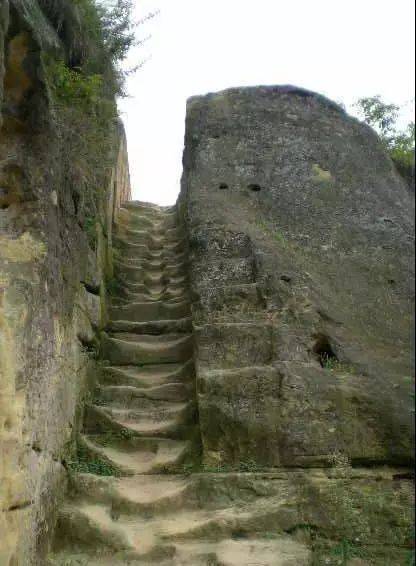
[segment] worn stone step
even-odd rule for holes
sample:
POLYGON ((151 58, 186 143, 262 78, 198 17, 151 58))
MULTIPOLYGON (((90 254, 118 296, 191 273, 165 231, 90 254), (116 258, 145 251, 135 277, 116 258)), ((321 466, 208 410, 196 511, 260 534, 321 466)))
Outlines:
MULTIPOLYGON (((145 303, 149 305, 153 305, 162 303, 166 304, 170 306, 182 304, 188 302, 188 296, 183 297, 176 297, 164 300, 155 300, 139 301, 130 299, 126 300, 114 298, 111 301, 111 309, 115 309, 122 308, 128 310, 129 307, 138 303, 145 303)), ((159 322, 159 320, 154 321, 150 320, 146 321, 139 321, 142 322, 159 322)), ((180 320, 175 317, 175 318, 167 320, 180 320)), ((189 317, 183 317, 186 318, 191 318, 189 317)))
POLYGON ((115 365, 143 365, 165 363, 180 363, 185 362, 192 358, 193 352, 193 340, 192 336, 182 335, 166 335, 156 336, 119 333, 109 336, 103 333, 101 341, 101 348, 102 358, 115 365))
POLYGON ((107 553, 111 550, 116 552, 131 550, 132 547, 124 526, 118 524, 113 520, 106 507, 102 505, 85 503, 72 503, 66 505, 60 509, 57 526, 56 525, 57 536, 60 546, 64 544, 74 546, 78 549, 99 549, 107 553))
POLYGON ((100 383, 104 385, 129 385, 144 388, 152 388, 156 386, 171 383, 183 382, 187 383, 194 379, 195 373, 194 365, 192 361, 188 361, 187 363, 183 364, 150 365, 139 368, 134 366, 118 367, 104 367, 101 373, 100 383))
POLYGON ((171 237, 173 238, 165 241, 161 235, 159 238, 151 235, 152 241, 158 242, 157 246, 143 242, 142 236, 138 235, 136 239, 134 236, 129 237, 128 233, 124 234, 119 233, 113 236, 113 244, 116 251, 116 256, 120 255, 130 256, 134 255, 140 258, 143 257, 153 258, 162 257, 170 257, 182 254, 185 252, 187 244, 185 240, 179 237, 171 237))
POLYGON ((89 554, 70 554, 63 553, 55 557, 52 566, 67 566, 70 558, 74 559, 74 563, 89 566, 148 566, 157 562, 158 566, 206 566, 210 565, 233 566, 305 566, 310 564, 309 552, 304 545, 289 537, 281 536, 274 539, 260 538, 250 538, 246 540, 227 539, 217 542, 202 540, 190 543, 175 542, 174 553, 165 559, 161 558, 153 560, 147 557, 146 561, 140 560, 132 561, 126 557, 114 556, 104 556, 94 557, 89 554))
POLYGON ((120 247, 115 249, 113 256, 115 260, 124 260, 128 263, 132 263, 134 264, 140 261, 173 261, 178 260, 186 262, 189 256, 185 244, 178 240, 175 242, 164 242, 159 249, 154 249, 144 244, 133 245, 135 241, 130 241, 131 246, 120 247))
POLYGON ((116 277, 120 284, 128 289, 133 290, 138 286, 145 286, 154 294, 162 292, 164 288, 173 285, 187 285, 188 281, 187 274, 175 274, 164 272, 157 273, 153 272, 148 272, 144 270, 137 270, 137 272, 126 275, 126 273, 116 273, 116 277))
POLYGON ((140 211, 146 214, 153 215, 153 214, 160 215, 177 214, 177 208, 175 205, 171 206, 160 206, 155 204, 137 200, 133 200, 131 201, 127 201, 122 203, 122 208, 133 212, 140 211))
POLYGON ((108 361, 114 365, 137 365, 142 366, 150 364, 169 363, 178 363, 185 362, 192 357, 193 347, 192 337, 180 335, 165 335, 155 336, 121 333, 115 335, 103 337, 101 341, 101 354, 103 359, 108 361))
POLYGON ((140 525, 120 523, 114 519, 114 515, 107 506, 82 502, 76 502, 71 505, 66 505, 60 514, 57 528, 61 538, 65 542, 81 550, 90 551, 87 565, 92 552, 97 553, 98 564, 102 563, 101 554, 108 555, 110 551, 116 552, 122 564, 130 564, 139 559, 144 560, 148 563, 172 558, 176 552, 173 544, 159 543, 152 532, 142 533, 147 536, 139 537, 140 525))
POLYGON ((138 408, 117 407, 115 403, 105 406, 100 406, 99 409, 101 410, 116 423, 123 422, 139 423, 150 422, 154 424, 170 422, 183 423, 190 420, 195 412, 195 402, 163 402, 147 399, 143 399, 144 405, 138 408))
MULTIPOLYGON (((205 566, 210 563, 228 566, 306 566, 310 564, 310 552, 305 545, 288 536, 281 536, 274 539, 251 538, 247 540, 226 539, 218 542, 209 542, 209 539, 192 543, 177 543, 175 556, 172 562, 172 566, 205 566)), ((169 566, 167 562, 160 566, 169 566)))
POLYGON ((145 294, 154 299, 158 295, 162 295, 163 293, 172 292, 183 291, 188 289, 188 280, 187 276, 158 282, 150 280, 145 283, 137 283, 125 280, 121 281, 119 279, 120 289, 120 296, 125 296, 129 297, 138 294, 145 294))
POLYGON ((150 388, 142 388, 131 386, 110 385, 104 386, 99 386, 96 390, 96 398, 102 401, 106 404, 113 402, 117 402, 124 403, 125 408, 131 406, 132 401, 139 398, 145 398, 150 400, 163 401, 169 401, 184 402, 189 399, 189 390, 185 383, 169 383, 167 384, 157 385, 150 388))
POLYGON ((114 269, 116 274, 121 273, 125 275, 133 275, 135 278, 136 271, 140 270, 150 273, 168 273, 170 274, 179 273, 183 275, 187 268, 186 262, 179 261, 175 262, 169 259, 150 258, 143 258, 135 264, 129 264, 117 259, 114 262, 114 269))
POLYGON ((157 321, 142 322, 120 321, 110 321, 107 330, 111 332, 115 332, 120 333, 120 332, 152 335, 158 335, 172 333, 192 333, 192 317, 177 320, 157 321))
POLYGON ((170 243, 175 240, 183 237, 184 233, 183 229, 176 225, 171 224, 168 218, 168 224, 165 224, 165 219, 147 218, 140 217, 140 219, 136 218, 136 215, 130 215, 129 219, 126 223, 116 225, 115 232, 118 237, 137 242, 140 241, 153 243, 161 242, 165 245, 170 243))
POLYGON ((160 223, 159 219, 147 217, 146 215, 134 215, 129 211, 125 209, 120 209, 118 216, 118 230, 145 230, 151 233, 157 229, 160 223))
POLYGON ((139 261, 135 264, 127 264, 120 261, 114 262, 114 270, 116 274, 121 274, 125 277, 131 273, 135 276, 135 270, 142 270, 150 274, 155 273, 164 273, 170 276, 185 276, 188 268, 186 262, 169 260, 146 260, 139 261))
POLYGON ((158 283, 156 284, 166 283, 173 278, 184 277, 186 274, 186 270, 181 267, 168 267, 164 269, 154 271, 139 267, 132 267, 127 266, 114 269, 116 278, 124 282, 150 284, 158 283))
POLYGON ((179 259, 174 259, 170 257, 140 258, 125 258, 122 255, 114 260, 114 266, 115 272, 130 272, 130 270, 138 269, 142 269, 149 272, 162 272, 183 271, 187 269, 187 261, 183 256, 179 259))
POLYGON ((167 289, 161 293, 157 294, 153 294, 146 290, 146 292, 141 293, 137 293, 124 289, 121 295, 114 297, 111 302, 113 305, 118 304, 121 306, 131 303, 158 302, 168 302, 177 301, 183 302, 188 299, 188 293, 186 289, 182 288, 176 289, 167 289))
POLYGON ((124 265, 135 267, 140 267, 145 266, 147 262, 155 267, 158 266, 162 268, 169 264, 182 265, 188 265, 188 255, 184 252, 174 252, 168 253, 165 251, 152 251, 144 257, 138 255, 132 256, 128 253, 119 253, 114 256, 115 265, 118 262, 124 265))
POLYGON ((142 284, 132 284, 128 285, 120 283, 116 293, 111 297, 111 303, 114 304, 120 303, 121 306, 128 303, 163 302, 169 302, 175 300, 181 300, 184 302, 188 301, 189 293, 187 283, 183 281, 173 282, 169 281, 160 285, 153 285, 149 286, 142 284))
POLYGON ((197 506, 197 499, 192 481, 182 476, 150 475, 144 475, 120 478, 95 476, 90 474, 77 474, 75 488, 75 496, 79 499, 111 506, 113 512, 128 514, 165 514, 179 508, 191 508, 197 506))
POLYGON ((168 212, 166 211, 158 210, 147 207, 132 207, 122 206, 118 212, 118 223, 130 225, 131 224, 142 226, 147 226, 148 221, 153 224, 158 223, 162 223, 167 226, 176 226, 178 223, 178 217, 176 210, 168 212))
POLYGON ((140 409, 136 411, 125 409, 116 409, 112 407, 91 405, 86 408, 84 422, 84 432, 89 435, 137 436, 157 438, 166 438, 183 440, 190 435, 190 426, 194 424, 191 419, 193 413, 190 406, 184 403, 164 403, 160 412, 155 408, 160 404, 154 403, 153 411, 140 409))
POLYGON ((112 308, 110 312, 110 316, 111 320, 121 321, 141 322, 170 320, 188 318, 191 314, 191 310, 190 303, 186 302, 180 303, 176 302, 172 303, 164 302, 158 302, 132 303, 127 306, 122 307, 112 308))
POLYGON ((130 226, 140 228, 145 228, 153 232, 163 234, 167 230, 176 228, 178 224, 176 214, 164 215, 156 216, 152 217, 145 214, 141 211, 133 212, 128 210, 127 215, 127 224, 130 226))
POLYGON ((131 475, 156 473, 164 471, 173 470, 178 467, 185 458, 189 447, 189 443, 185 441, 159 438, 151 438, 135 437, 127 439, 119 438, 105 438, 106 444, 100 445, 104 438, 98 435, 95 436, 83 436, 84 447, 89 451, 92 456, 109 463, 123 475, 131 475))
POLYGON ((142 437, 165 438, 183 440, 191 435, 193 423, 190 422, 189 415, 191 414, 186 406, 180 411, 172 412, 172 416, 155 413, 141 411, 137 412, 125 410, 109 409, 111 408, 90 406, 86 412, 85 427, 85 433, 94 435, 103 434, 128 435, 131 437, 138 436, 142 437))
POLYGON ((167 246, 170 247, 176 242, 180 241, 187 245, 188 245, 186 234, 183 228, 177 226, 167 229, 160 233, 156 233, 148 226, 136 226, 132 227, 127 224, 116 224, 113 236, 117 239, 121 240, 121 247, 125 241, 133 240, 135 243, 139 243, 147 245, 151 248, 155 247, 160 248, 167 246))
MULTIPOLYGON (((306 545, 289 536, 276 534, 274 539, 268 540, 254 539, 255 533, 259 537, 269 531, 270 525, 278 523, 278 514, 284 515, 284 511, 276 501, 266 501, 261 497, 250 506, 231 507, 215 511, 191 510, 181 510, 164 516, 146 517, 135 516, 133 522, 130 515, 106 505, 100 505, 80 502, 72 505, 71 513, 78 516, 65 526, 67 530, 84 540, 94 540, 94 536, 86 538, 90 529, 94 533, 100 529, 109 535, 109 539, 116 549, 121 540, 122 549, 129 548, 137 553, 137 558, 149 558, 150 555, 162 557, 161 545, 174 546, 170 559, 182 560, 187 556, 204 556, 212 562, 213 557, 221 557, 221 561, 216 564, 249 565, 248 558, 257 560, 253 564, 288 565, 305 566, 310 563, 310 551, 306 545), (249 542, 255 547, 258 541, 257 551, 261 549, 266 562, 257 562, 260 558, 250 551, 249 542), (244 538, 244 533, 251 533, 250 541, 244 538), (231 539, 238 532, 241 540, 231 539), (80 523, 84 526, 82 532, 77 528, 80 523), (111 520, 114 524, 114 532, 111 532, 111 520), (87 521, 80 514, 88 517, 87 521)), ((63 513, 68 521, 68 509, 63 513)))

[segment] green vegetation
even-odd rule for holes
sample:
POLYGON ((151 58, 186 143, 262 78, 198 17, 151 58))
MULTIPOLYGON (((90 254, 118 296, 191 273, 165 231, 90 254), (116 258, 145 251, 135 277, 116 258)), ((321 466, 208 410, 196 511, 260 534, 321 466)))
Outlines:
POLYGON ((77 455, 75 460, 68 463, 68 467, 71 472, 76 473, 94 474, 94 475, 110 477, 111 476, 120 477, 120 472, 109 463, 93 455, 86 449, 82 445, 78 445, 77 455))
POLYGON ((63 43, 61 52, 43 56, 45 75, 49 87, 50 101, 53 112, 57 140, 59 167, 63 172, 65 194, 71 195, 75 213, 88 238, 91 247, 95 248, 97 244, 96 226, 102 215, 111 169, 118 146, 119 125, 116 98, 124 94, 125 73, 120 66, 134 42, 135 27, 131 16, 132 0, 116 0, 103 2, 99 0, 40 0, 41 8, 63 43))
POLYGON ((95 248, 97 244, 97 225, 96 218, 92 218, 86 217, 84 221, 84 230, 86 233, 91 248, 95 248))
POLYGON ((334 180, 330 171, 325 170, 321 168, 317 163, 312 166, 312 171, 313 175, 312 179, 314 183, 324 189, 331 188, 333 185, 334 180))
POLYGON ((275 241, 281 245, 287 245, 288 242, 283 232, 277 229, 276 226, 271 224, 265 220, 260 218, 256 220, 256 224, 263 234, 271 236, 275 241))
POLYGON ((323 355, 321 358, 323 368, 331 372, 355 374, 355 369, 350 365, 342 362, 336 358, 328 355, 323 355))
POLYGON ((65 61, 72 69, 82 69, 89 74, 108 74, 117 70, 118 65, 126 56, 135 39, 135 27, 131 17, 133 0, 39 0, 40 7, 58 34, 63 44, 65 51, 65 61), (111 69, 113 65, 116 69, 111 69))
POLYGON ((287 242, 285 237, 283 233, 279 231, 276 231, 274 234, 274 239, 279 243, 283 245, 284 244, 287 242))
POLYGON ((314 552, 314 564, 330 564, 347 566, 353 558, 360 558, 371 564, 412 564, 412 550, 413 512, 408 504, 412 490, 411 482, 405 483, 393 489, 388 479, 386 485, 381 481, 362 481, 358 483, 352 481, 353 469, 348 458, 340 452, 335 452, 332 456, 333 478, 327 488, 317 491, 312 487, 308 494, 312 500, 317 497, 326 510, 330 528, 327 532, 319 531, 314 532, 311 541, 314 552), (397 560, 399 551, 401 555, 400 562, 397 560))
POLYGON ((390 104, 383 102, 380 96, 361 98, 355 105, 365 122, 377 131, 390 154, 398 170, 409 183, 414 180, 415 162, 415 123, 411 122, 403 129, 399 129, 398 122, 401 108, 394 104, 390 104))
POLYGON ((118 279, 114 278, 107 280, 106 284, 106 288, 107 292, 111 297, 115 297, 121 294, 122 289, 122 285, 118 279))

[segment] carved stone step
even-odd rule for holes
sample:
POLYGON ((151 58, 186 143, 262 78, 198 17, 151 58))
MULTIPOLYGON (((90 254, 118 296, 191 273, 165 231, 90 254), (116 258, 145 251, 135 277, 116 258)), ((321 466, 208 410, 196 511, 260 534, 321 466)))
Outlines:
POLYGON ((113 402, 124 403, 126 408, 130 405, 132 400, 140 398, 145 398, 150 400, 184 402, 189 399, 189 391, 185 384, 181 383, 167 383, 169 384, 157 385, 151 388, 142 388, 123 385, 101 386, 96 389, 96 398, 103 401, 106 404, 113 402))
POLYGON ((183 255, 180 258, 178 255, 176 259, 169 257, 156 257, 150 258, 146 257, 142 258, 137 257, 135 258, 125 258, 121 256, 115 259, 114 264, 114 268, 116 273, 128 271, 134 269, 142 269, 146 271, 153 272, 151 271, 160 272, 177 270, 181 270, 183 271, 187 269, 187 262, 183 255))
POLYGON ((161 302, 132 303, 127 306, 115 308, 111 308, 111 319, 117 321, 119 320, 135 322, 160 321, 188 318, 191 313, 190 303, 186 302, 180 303, 174 302, 173 304, 161 301, 161 302))
POLYGON ((100 435, 127 436, 131 438, 136 436, 158 438, 165 438, 183 440, 191 434, 193 423, 192 417, 194 413, 191 406, 184 403, 163 403, 161 410, 157 410, 161 403, 153 402, 154 410, 140 408, 136 410, 117 409, 112 406, 87 406, 84 422, 85 433, 96 436, 100 435))
POLYGON ((167 252, 165 248, 163 251, 151 251, 143 256, 136 255, 132 256, 129 252, 118 253, 114 257, 115 266, 118 263, 133 267, 146 267, 146 263, 157 265, 161 268, 163 268, 167 265, 188 265, 188 257, 185 251, 177 251, 167 252))
POLYGON ((193 340, 191 336, 175 335, 164 335, 160 336, 138 335, 123 333, 111 335, 111 337, 103 333, 101 341, 101 350, 103 359, 108 360, 111 364, 118 365, 143 365, 165 363, 180 363, 185 362, 191 358, 193 353, 193 340))
POLYGON ((111 302, 113 306, 116 305, 123 306, 132 303, 159 302, 172 302, 170 301, 182 302, 186 301, 188 297, 188 293, 186 289, 182 287, 177 289, 171 288, 166 288, 162 293, 156 294, 150 293, 148 289, 143 290, 146 292, 139 293, 130 291, 128 289, 124 289, 122 295, 113 298, 111 302))
POLYGON ((100 383, 106 385, 128 385, 143 388, 152 388, 159 385, 182 382, 187 383, 194 378, 195 372, 193 362, 190 361, 184 364, 149 365, 141 368, 133 366, 119 367, 104 367, 101 376, 100 383))
POLYGON ((110 504, 113 510, 123 514, 164 513, 183 507, 191 508, 197 505, 197 499, 192 481, 181 476, 147 475, 120 478, 96 476, 89 474, 77 474, 76 497, 85 501, 96 502, 106 505, 110 504))
POLYGON ((150 278, 141 283, 134 282, 124 279, 118 280, 121 291, 121 295, 126 294, 143 293, 147 294, 151 297, 154 297, 168 291, 173 291, 187 289, 188 287, 188 279, 186 275, 182 277, 174 278, 167 278, 163 277, 158 279, 150 278))
MULTIPOLYGON (((99 542, 114 551, 131 551, 130 557, 149 561, 162 560, 164 555, 168 560, 165 564, 210 564, 214 558, 218 559, 217 564, 226 564, 232 566, 259 564, 263 566, 284 566, 291 564, 298 566, 305 566, 310 563, 310 551, 306 545, 289 536, 276 534, 274 538, 266 540, 261 538, 273 518, 279 513, 280 501, 265 501, 261 498, 252 506, 232 507, 216 511, 182 510, 162 516, 143 518, 137 516, 133 522, 129 513, 125 513, 123 508, 113 508, 108 504, 95 504, 78 500, 64 509, 60 517, 61 527, 72 538, 72 542, 88 547, 88 542, 93 548, 99 542), (231 538, 236 531, 242 535, 249 531, 258 533, 259 539, 237 540, 231 538), (106 537, 100 536, 99 533, 105 533, 106 537)), ((186 491, 186 486, 169 486, 167 490, 173 490, 173 497, 177 496, 178 489, 186 491)), ((133 484, 124 488, 124 494, 128 497, 135 488, 133 484)), ((155 496, 151 487, 150 498, 155 496)))
POLYGON ((158 335, 172 333, 192 333, 192 317, 182 319, 162 321, 137 322, 121 321, 111 321, 108 325, 108 330, 111 332, 115 332, 120 333, 120 332, 141 334, 154 335, 158 335))
POLYGON ((105 439, 105 445, 99 443, 104 441, 102 436, 98 435, 94 436, 83 437, 84 448, 89 451, 91 455, 108 463, 116 469, 123 475, 130 475, 156 473, 179 467, 184 458, 189 447, 188 443, 184 441, 158 438, 147 438, 135 437, 128 439, 110 437, 105 439))
POLYGON ((139 269, 129 273, 123 272, 117 273, 117 280, 121 286, 134 291, 138 286, 143 286, 149 289, 154 294, 162 292, 165 287, 179 285, 187 285, 187 275, 182 273, 154 272, 150 272, 139 269))

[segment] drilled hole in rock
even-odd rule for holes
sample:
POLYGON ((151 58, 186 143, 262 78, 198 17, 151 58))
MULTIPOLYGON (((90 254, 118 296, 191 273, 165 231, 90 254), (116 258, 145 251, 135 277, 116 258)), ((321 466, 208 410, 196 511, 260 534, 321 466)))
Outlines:
POLYGON ((334 351, 331 345, 328 337, 324 335, 317 336, 317 339, 313 351, 316 356, 322 367, 326 367, 330 364, 339 361, 337 356, 334 351))
POLYGON ((224 183, 222 183, 219 185, 219 189, 222 190, 227 190, 229 188, 228 184, 224 183))
POLYGON ((261 190, 261 186, 257 184, 251 184, 247 187, 253 192, 260 192, 261 190))

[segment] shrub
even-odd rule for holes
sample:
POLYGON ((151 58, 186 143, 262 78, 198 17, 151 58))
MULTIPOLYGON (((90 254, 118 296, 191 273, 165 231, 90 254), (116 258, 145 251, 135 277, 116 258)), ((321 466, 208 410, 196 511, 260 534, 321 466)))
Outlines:
POLYGON ((380 96, 364 98, 359 99, 355 106, 366 123, 376 130, 389 153, 399 172, 408 182, 413 184, 415 171, 415 122, 410 122, 404 130, 400 130, 397 124, 401 108, 394 104, 388 104, 382 101, 380 96))

